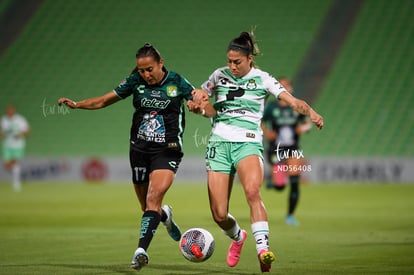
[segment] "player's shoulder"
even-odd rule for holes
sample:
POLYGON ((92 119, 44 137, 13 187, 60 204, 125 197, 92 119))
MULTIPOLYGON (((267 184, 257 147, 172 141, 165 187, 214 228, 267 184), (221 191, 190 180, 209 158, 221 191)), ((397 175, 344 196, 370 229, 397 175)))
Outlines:
POLYGON ((170 81, 180 81, 185 78, 179 73, 174 71, 168 71, 167 74, 167 80, 170 81))
POLYGON ((228 66, 225 66, 217 68, 212 72, 212 74, 210 75, 214 76, 226 74, 226 75, 229 74, 229 68, 228 66))
POLYGON ((24 121, 27 119, 22 115, 17 113, 14 115, 15 119, 24 121))
POLYGON ((254 76, 261 77, 263 79, 275 79, 270 73, 258 68, 252 68, 251 74, 254 76))
POLYGON ((145 82, 139 74, 138 72, 133 72, 122 80, 119 85, 120 86, 127 84, 131 85, 132 84, 136 84, 142 82, 146 83, 145 82))
POLYGON ((173 82, 177 84, 184 85, 188 85, 193 86, 183 75, 177 72, 173 71, 168 71, 167 81, 169 82, 173 82))

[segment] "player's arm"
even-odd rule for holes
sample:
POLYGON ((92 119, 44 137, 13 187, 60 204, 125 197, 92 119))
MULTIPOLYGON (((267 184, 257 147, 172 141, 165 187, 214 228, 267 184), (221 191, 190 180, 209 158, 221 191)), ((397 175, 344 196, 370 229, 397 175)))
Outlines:
POLYGON ((112 104, 122 99, 115 93, 115 91, 111 91, 101 96, 92 98, 85 99, 77 102, 67 98, 60 98, 58 99, 58 103, 59 105, 64 104, 69 107, 73 109, 86 109, 91 110, 103 108, 112 104))
POLYGON ((23 137, 25 138, 29 136, 30 132, 30 127, 26 127, 23 131, 20 132, 19 136, 23 137))
POLYGON ((197 114, 200 114, 206 117, 213 117, 216 115, 216 111, 209 101, 210 100, 203 101, 198 104, 193 101, 194 100, 191 100, 187 101, 187 106, 190 111, 197 114))
POLYGON ((190 111, 195 113, 197 114, 201 114, 206 117, 213 117, 216 115, 216 111, 209 101, 209 97, 207 91, 200 89, 196 89, 192 91, 193 100, 188 100, 187 105, 190 111))
POLYGON ((279 94, 279 99, 283 100, 288 103, 290 107, 291 107, 296 111, 304 115, 305 115, 309 116, 311 120, 318 128, 318 129, 322 129, 323 125, 323 117, 321 116, 316 112, 304 101, 297 98, 293 96, 288 92, 283 92, 279 94))
POLYGON ((209 98, 208 92, 202 89, 194 89, 191 94, 192 94, 193 98, 193 101, 198 104, 201 102, 208 100, 209 98))

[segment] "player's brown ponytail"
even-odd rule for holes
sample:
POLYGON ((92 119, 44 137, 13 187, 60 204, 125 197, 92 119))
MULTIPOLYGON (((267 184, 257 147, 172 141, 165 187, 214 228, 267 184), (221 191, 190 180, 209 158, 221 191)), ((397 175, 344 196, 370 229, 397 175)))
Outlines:
MULTIPOLYGON (((241 32, 239 36, 231 40, 228 46, 227 51, 233 50, 241 52, 247 56, 251 55, 255 56, 259 54, 259 50, 257 46, 257 44, 254 40, 254 36, 253 29, 250 33, 248 32, 241 32)), ((254 60, 251 65, 255 68, 254 60)))

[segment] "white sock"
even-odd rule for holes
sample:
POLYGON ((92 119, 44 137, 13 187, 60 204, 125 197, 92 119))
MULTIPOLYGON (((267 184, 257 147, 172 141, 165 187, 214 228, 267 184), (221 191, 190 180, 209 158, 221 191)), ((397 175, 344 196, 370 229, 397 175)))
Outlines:
POLYGON ((234 220, 235 224, 233 227, 228 230, 223 230, 224 233, 232 239, 236 241, 237 242, 241 241, 242 239, 241 233, 241 229, 236 220, 231 214, 228 214, 228 218, 234 220))
POLYGON ((256 249, 258 254, 261 250, 269 250, 269 241, 268 243, 269 235, 269 229, 268 222, 266 221, 262 221, 251 224, 251 228, 256 242, 256 249))
POLYGON ((15 164, 12 168, 12 175, 13 187, 15 191, 20 191, 21 189, 20 171, 20 166, 19 164, 15 164))

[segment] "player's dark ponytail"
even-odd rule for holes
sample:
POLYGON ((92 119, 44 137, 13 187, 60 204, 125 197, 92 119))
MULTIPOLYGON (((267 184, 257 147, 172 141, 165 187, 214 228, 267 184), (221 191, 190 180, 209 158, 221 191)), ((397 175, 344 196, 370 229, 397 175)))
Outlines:
POLYGON ((161 60, 161 56, 159 52, 154 46, 149 43, 145 43, 144 46, 137 50, 136 57, 137 59, 145 57, 152 57, 158 64, 161 60))
MULTIPOLYGON (((143 47, 139 48, 136 53, 136 57, 137 59, 145 57, 151 57, 158 63, 162 60, 161 56, 158 50, 151 44, 147 42, 148 43, 145 43, 143 47)), ((138 70, 136 66, 132 71, 131 74, 138 72, 138 70)))

